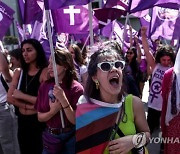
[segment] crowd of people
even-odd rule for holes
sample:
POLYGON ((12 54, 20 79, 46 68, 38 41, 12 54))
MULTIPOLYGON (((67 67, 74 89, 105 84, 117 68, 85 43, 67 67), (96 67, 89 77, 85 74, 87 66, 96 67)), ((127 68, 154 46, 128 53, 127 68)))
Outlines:
MULTIPOLYGON (((43 48, 39 41, 35 39, 27 39, 22 42, 20 48, 7 53, 10 57, 9 61, 6 54, 0 52, 0 73, 1 77, 0 84, 0 153, 5 154, 73 154, 78 153, 83 154, 120 153, 124 154, 129 153, 149 153, 146 147, 152 134, 156 129, 161 129, 163 137, 176 137, 180 138, 179 127, 180 116, 179 115, 180 107, 179 103, 180 97, 180 53, 175 51, 172 46, 160 44, 156 47, 156 51, 152 51, 149 46, 146 34, 146 27, 141 27, 142 46, 141 49, 137 38, 134 38, 130 41, 134 41, 126 51, 122 50, 120 44, 112 40, 104 41, 95 46, 93 53, 89 58, 91 51, 86 49, 83 45, 79 43, 70 44, 67 49, 55 49, 54 54, 54 60, 52 55, 47 59, 43 48), (144 84, 148 79, 150 84, 148 103, 148 112, 147 119, 145 114, 144 105, 141 101, 144 84), (54 62, 57 70, 57 83, 54 69, 54 62)), ((165 142, 162 147, 165 154, 178 154, 180 147, 177 143, 170 144, 165 142)))

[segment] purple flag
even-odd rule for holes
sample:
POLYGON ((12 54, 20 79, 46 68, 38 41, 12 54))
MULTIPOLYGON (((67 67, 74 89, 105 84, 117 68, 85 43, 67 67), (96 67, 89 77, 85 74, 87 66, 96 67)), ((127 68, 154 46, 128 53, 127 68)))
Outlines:
MULTIPOLYGON (((119 22, 118 22, 115 20, 113 21, 107 25, 101 30, 101 34, 104 36, 109 38, 110 39, 114 39, 120 43, 121 45, 123 42, 123 37, 124 29, 124 25, 119 22)), ((128 47, 130 47, 130 41, 129 43, 130 38, 129 25, 127 25, 126 30, 124 41, 124 51, 127 50, 128 47)), ((133 28, 132 30, 132 36, 133 38, 136 34, 137 36, 137 30, 136 32, 133 28)))
POLYGON ((180 40, 180 15, 176 20, 174 28, 173 37, 174 41, 175 39, 180 40))
POLYGON ((122 16, 120 15, 125 15, 125 11, 119 9, 111 8, 104 8, 102 9, 94 9, 95 14, 93 15, 99 20, 100 28, 101 28, 103 27, 115 19, 119 18, 120 17, 122 16))
POLYGON ((131 7, 130 12, 132 13, 140 11, 157 6, 166 8, 179 9, 180 1, 180 0, 131 0, 131 7))
POLYGON ((0 2, 0 9, 1 7, 0 12, 0 39, 2 39, 5 34, 10 26, 13 20, 13 14, 15 13, 14 10, 13 10, 4 3, 2 2, 0 2))
POLYGON ((146 35, 149 36, 149 34, 150 22, 151 18, 149 14, 148 14, 143 17, 139 18, 141 26, 142 27, 147 27, 147 30, 146 35))
MULTIPOLYGON (((80 34, 89 33, 89 14, 88 9, 84 6, 73 6, 72 4, 72 6, 61 8, 63 9, 53 10, 52 12, 53 20, 55 27, 56 32, 60 33, 65 32, 63 33, 76 34, 80 34)), ((94 30, 97 30, 98 28, 98 20, 93 15, 92 25, 94 30)))
POLYGON ((73 5, 84 5, 89 3, 95 0, 44 0, 45 4, 45 8, 48 10, 49 9, 53 9, 51 10, 55 9, 53 10, 68 6, 73 5))
POLYGON ((19 44, 25 39, 24 36, 24 31, 23 30, 17 21, 16 22, 16 26, 18 34, 19 38, 18 36, 19 40, 19 44))
POLYGON ((160 37, 160 36, 166 39, 171 40, 172 38, 173 33, 175 25, 176 20, 178 17, 178 10, 166 8, 158 7, 154 7, 153 9, 151 21, 151 25, 150 34, 152 39, 154 40, 160 37))
POLYGON ((126 11, 128 11, 129 0, 107 0, 106 4, 105 4, 104 8, 114 8, 126 11))
POLYGON ((25 7, 24 12, 25 10, 24 15, 24 24, 29 24, 37 20, 41 21, 42 20, 43 12, 39 5, 38 6, 37 0, 25 0, 25 7))
POLYGON ((24 20, 24 13, 25 1, 23 0, 18 0, 19 7, 20 11, 20 15, 23 22, 24 20))

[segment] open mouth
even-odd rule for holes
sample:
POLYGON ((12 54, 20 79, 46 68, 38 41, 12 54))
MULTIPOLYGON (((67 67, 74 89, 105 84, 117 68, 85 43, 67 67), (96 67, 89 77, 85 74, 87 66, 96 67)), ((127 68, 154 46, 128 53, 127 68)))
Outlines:
POLYGON ((109 81, 109 83, 113 86, 118 86, 119 84, 119 77, 117 75, 116 77, 112 77, 109 81))

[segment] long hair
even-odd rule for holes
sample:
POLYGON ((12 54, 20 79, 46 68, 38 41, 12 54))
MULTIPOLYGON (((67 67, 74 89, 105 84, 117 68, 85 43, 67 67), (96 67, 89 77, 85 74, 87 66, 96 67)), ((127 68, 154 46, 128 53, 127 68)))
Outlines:
POLYGON ((128 51, 132 51, 134 55, 130 63, 129 62, 129 61, 126 56, 126 62, 128 62, 130 67, 132 71, 132 74, 135 80, 137 77, 138 72, 139 74, 139 65, 137 61, 137 49, 134 47, 132 47, 128 49, 128 51))
POLYGON ((74 59, 76 63, 80 66, 82 66, 84 64, 83 59, 81 52, 81 50, 79 46, 75 44, 71 44, 70 47, 72 47, 73 51, 74 49, 75 58, 74 59))
POLYGON ((77 77, 73 61, 71 53, 69 52, 57 49, 55 51, 55 60, 56 64, 63 66, 66 68, 65 76, 64 76, 63 80, 68 89, 70 89, 72 84, 73 80, 77 80, 77 77))
MULTIPOLYGON (((118 51, 113 45, 105 44, 108 42, 106 42, 90 57, 90 61, 88 67, 88 77, 85 89, 85 94, 86 98, 90 101, 90 98, 95 98, 93 99, 101 100, 100 95, 100 91, 101 90, 97 89, 96 88, 95 82, 92 79, 93 76, 96 75, 97 71, 97 65, 103 57, 114 56, 116 59, 123 60, 122 55, 121 57, 120 51, 118 51)), ((121 91, 119 94, 119 100, 121 100, 122 96, 126 94, 125 93, 124 77, 123 80, 121 91)), ((124 72, 123 73, 124 75, 124 72)))
MULTIPOLYGON (((42 46, 38 40, 34 39, 26 39, 28 40, 24 40, 21 44, 21 51, 23 50, 22 49, 25 44, 31 44, 34 48, 35 49, 37 54, 36 61, 36 67, 42 69, 46 67, 47 67, 48 63, 47 59, 45 55, 45 52, 42 46)), ((22 53, 23 52, 21 52, 20 59, 21 61, 21 65, 22 69, 27 71, 29 67, 29 63, 28 65, 24 60, 22 53)))

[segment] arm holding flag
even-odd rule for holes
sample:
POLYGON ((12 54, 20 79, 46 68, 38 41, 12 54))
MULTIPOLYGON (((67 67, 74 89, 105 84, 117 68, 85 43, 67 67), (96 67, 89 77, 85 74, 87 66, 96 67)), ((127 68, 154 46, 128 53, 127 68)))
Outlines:
POLYGON ((147 28, 146 27, 142 27, 141 29, 142 43, 144 50, 145 55, 147 60, 148 65, 152 68, 150 68, 152 73, 152 71, 153 71, 156 65, 154 56, 152 54, 150 51, 150 50, 147 39, 146 32, 147 28))

